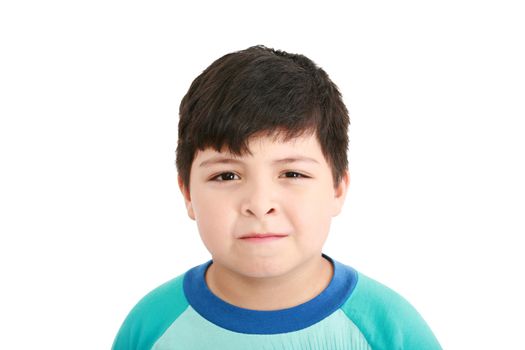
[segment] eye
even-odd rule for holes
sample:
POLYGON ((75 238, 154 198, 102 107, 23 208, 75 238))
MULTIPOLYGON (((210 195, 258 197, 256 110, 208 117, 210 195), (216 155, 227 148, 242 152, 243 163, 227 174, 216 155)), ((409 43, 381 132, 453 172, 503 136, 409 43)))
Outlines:
POLYGON ((228 181, 237 180, 240 178, 235 173, 231 172, 225 172, 215 176, 210 180, 215 181, 228 181))
POLYGON ((292 171, 288 171, 283 174, 285 178, 308 178, 308 176, 302 174, 297 172, 292 171))

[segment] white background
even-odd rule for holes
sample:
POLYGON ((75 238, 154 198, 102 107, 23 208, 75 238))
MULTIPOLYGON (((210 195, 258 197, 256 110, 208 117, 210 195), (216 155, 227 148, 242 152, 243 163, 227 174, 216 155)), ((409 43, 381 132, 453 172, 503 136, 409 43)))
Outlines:
POLYGON ((236 2, 114 1, 3 1, 0 6, 0 322, 0 349, 108 349, 124 318, 134 304, 151 289, 209 258, 201 243, 194 223, 186 215, 176 181, 175 152, 179 103, 193 79, 213 61, 226 53, 259 44, 308 56, 325 69, 339 87, 351 114, 350 151, 351 185, 343 214, 334 220, 325 253, 392 287, 410 300, 428 322, 445 349, 524 349, 524 274, 525 194, 524 134, 525 98, 524 12, 517 1, 452 1, 317 2, 295 1, 236 2))

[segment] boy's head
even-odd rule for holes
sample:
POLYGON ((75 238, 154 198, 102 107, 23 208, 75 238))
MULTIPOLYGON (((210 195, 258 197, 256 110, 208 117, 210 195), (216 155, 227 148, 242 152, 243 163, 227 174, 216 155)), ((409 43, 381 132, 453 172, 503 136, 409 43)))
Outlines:
POLYGON ((327 236, 332 217, 338 214, 343 204, 349 180, 346 154, 348 142, 347 129, 349 122, 348 114, 337 89, 325 72, 304 56, 294 55, 257 46, 246 50, 229 54, 216 61, 195 79, 181 104, 177 156, 179 183, 184 196, 189 217, 196 220, 202 240, 213 257, 213 269, 233 271, 243 276, 260 277, 281 276, 302 266, 313 266, 314 262, 319 263, 321 249, 327 236))
POLYGON ((348 112, 336 85, 331 81, 326 73, 307 57, 299 54, 292 54, 260 46, 255 46, 244 50, 228 54, 215 61, 193 81, 189 90, 181 102, 176 163, 179 176, 185 187, 189 188, 191 167, 197 151, 212 148, 219 151, 225 147, 235 155, 250 154, 247 144, 251 137, 262 135, 278 136, 282 139, 289 140, 301 135, 312 133, 317 137, 322 151, 331 168, 335 187, 339 183, 343 174, 347 169, 348 128, 349 122, 348 112))

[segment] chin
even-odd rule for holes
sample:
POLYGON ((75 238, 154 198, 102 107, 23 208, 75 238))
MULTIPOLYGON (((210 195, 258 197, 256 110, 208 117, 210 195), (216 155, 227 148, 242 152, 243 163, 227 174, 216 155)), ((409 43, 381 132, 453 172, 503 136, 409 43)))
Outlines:
POLYGON ((259 261, 237 267, 238 273, 244 276, 252 278, 272 278, 281 276, 290 270, 283 264, 272 261, 259 261))

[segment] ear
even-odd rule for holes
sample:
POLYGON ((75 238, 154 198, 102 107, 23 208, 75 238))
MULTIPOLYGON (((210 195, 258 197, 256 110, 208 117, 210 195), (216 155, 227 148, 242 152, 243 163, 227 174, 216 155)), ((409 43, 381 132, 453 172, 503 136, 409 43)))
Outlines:
POLYGON ((193 208, 189 189, 185 186, 183 181, 181 177, 179 175, 178 177, 178 184, 181 192, 184 198, 185 204, 187 211, 189 217, 193 220, 195 220, 195 214, 193 208))
POLYGON ((341 212, 346 196, 347 192, 350 182, 350 174, 348 170, 343 174, 339 183, 334 191, 334 199, 333 216, 337 216, 341 212))

